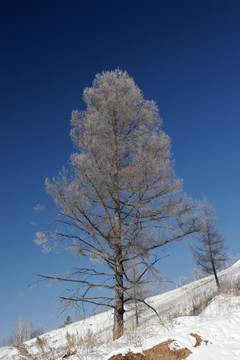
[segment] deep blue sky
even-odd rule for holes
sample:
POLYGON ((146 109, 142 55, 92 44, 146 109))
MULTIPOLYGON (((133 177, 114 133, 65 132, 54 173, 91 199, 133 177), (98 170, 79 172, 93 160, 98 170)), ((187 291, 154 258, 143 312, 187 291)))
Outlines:
MULTIPOLYGON (((96 73, 117 68, 128 71, 142 90, 145 98, 157 101, 164 124, 164 129, 172 139, 172 149, 178 176, 184 179, 186 193, 198 200, 205 194, 218 212, 220 229, 227 237, 230 248, 229 253, 233 255, 240 253, 239 230, 240 196, 240 126, 239 122, 240 108, 240 24, 239 20, 240 2, 228 0, 175 0, 156 1, 126 0, 46 1, 42 0, 26 1, 0 0, 0 36, 1 46, 0 69, 1 73, 0 90, 1 101, 0 114, 0 127, 1 184, 0 191, 1 217, 1 233, 0 271, 1 285, 0 338, 10 332, 14 322, 19 315, 51 330, 63 320, 55 318, 54 298, 60 293, 60 288, 39 286, 18 297, 18 290, 34 281, 38 273, 61 273, 79 263, 69 254, 43 254, 34 242, 34 233, 42 229, 43 217, 33 211, 33 206, 39 203, 52 206, 51 200, 45 192, 43 179, 55 176, 68 159, 73 149, 69 135, 71 110, 78 108, 83 109, 82 94, 84 86, 90 86, 96 73)), ((187 247, 178 245, 169 249, 170 257, 162 262, 161 269, 172 279, 190 275, 194 266, 187 247)))

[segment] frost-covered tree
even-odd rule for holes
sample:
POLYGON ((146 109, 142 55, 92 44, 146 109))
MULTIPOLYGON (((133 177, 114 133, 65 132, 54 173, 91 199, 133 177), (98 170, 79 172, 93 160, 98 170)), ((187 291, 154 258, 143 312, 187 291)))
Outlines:
POLYGON ((24 321, 20 315, 17 320, 14 324, 13 329, 11 333, 12 334, 6 337, 6 338, 2 340, 2 345, 4 346, 16 344, 24 342, 38 336, 42 335, 44 332, 44 328, 40 325, 39 324, 36 328, 31 321, 24 321))
POLYGON ((124 332, 124 305, 132 299, 127 294, 132 285, 128 278, 133 262, 143 265, 142 271, 146 273, 156 262, 154 255, 158 249, 181 239, 197 231, 196 218, 194 214, 195 208, 192 202, 182 193, 182 182, 176 178, 170 154, 170 139, 161 129, 162 122, 159 116, 157 106, 154 101, 144 100, 142 93, 133 80, 126 72, 115 70, 96 75, 92 87, 84 88, 83 97, 87 107, 85 111, 73 111, 71 122, 71 136, 77 151, 71 156, 69 170, 63 170, 56 179, 46 181, 47 192, 54 198, 57 208, 56 222, 60 225, 58 229, 51 232, 37 233, 36 243, 43 245, 46 250, 54 246, 61 246, 72 251, 80 257, 89 259, 89 266, 77 269, 72 275, 60 276, 44 276, 45 279, 54 279, 74 284, 73 292, 61 298, 68 301, 89 303, 97 305, 105 305, 114 308, 114 316, 113 339, 119 338, 124 332))
POLYGON ((220 287, 217 271, 223 269, 224 265, 225 265, 228 258, 226 252, 226 246, 224 237, 217 228, 217 221, 215 209, 211 206, 205 197, 201 205, 201 211, 202 213, 200 226, 200 230, 198 233, 198 243, 196 246, 192 246, 192 252, 196 263, 205 274, 209 274, 214 275, 216 281, 217 287, 220 287))
POLYGON ((127 279, 129 284, 128 288, 126 292, 125 298, 129 298, 131 302, 130 310, 133 310, 134 312, 136 324, 137 327, 139 324, 139 319, 143 310, 145 303, 146 305, 145 299, 150 296, 150 291, 148 281, 142 276, 140 275, 143 275, 142 269, 138 269, 138 267, 134 265, 130 270, 128 275, 128 279, 127 279))
POLYGON ((30 339, 31 339, 31 334, 33 329, 33 325, 32 322, 24 322, 22 318, 22 317, 19 316, 18 319, 14 325, 13 334, 13 342, 14 344, 19 343, 21 343, 30 339))

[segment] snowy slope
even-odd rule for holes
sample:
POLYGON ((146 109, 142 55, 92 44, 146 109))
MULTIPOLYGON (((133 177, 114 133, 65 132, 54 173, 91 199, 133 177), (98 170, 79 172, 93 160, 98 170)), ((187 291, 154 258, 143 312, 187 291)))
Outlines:
MULTIPOLYGON (((111 311, 99 314, 45 334, 38 339, 32 339, 23 346, 0 348, 0 360, 21 359, 42 359, 61 360, 65 354, 67 359, 75 360, 79 359, 86 360, 107 360, 115 354, 131 352, 141 352, 169 339, 173 340, 169 348, 188 348, 191 352, 187 359, 192 360, 235 360, 240 359, 240 296, 222 294, 215 296, 205 309, 197 316, 185 316, 192 312, 193 306, 216 291, 215 279, 211 276, 191 283, 182 287, 145 300, 158 311, 159 319, 151 309, 147 309, 141 314, 140 325, 136 330, 133 313, 129 310, 126 314, 125 325, 126 331, 123 337, 113 342, 111 339, 113 318, 111 311), (192 334, 198 334, 203 341, 196 347, 196 339, 192 334)), ((235 284, 239 282, 240 276, 240 260, 230 268, 219 273, 220 280, 235 284)))

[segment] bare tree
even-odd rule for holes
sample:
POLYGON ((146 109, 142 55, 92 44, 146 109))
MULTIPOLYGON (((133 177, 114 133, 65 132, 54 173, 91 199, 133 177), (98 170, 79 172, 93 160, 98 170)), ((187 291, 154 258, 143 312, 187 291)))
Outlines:
POLYGON ((155 102, 144 99, 140 90, 126 72, 116 70, 96 75, 91 88, 85 88, 83 95, 86 106, 86 111, 73 111, 71 122, 72 127, 71 136, 77 150, 71 157, 69 170, 63 169, 57 179, 46 180, 47 190, 53 197, 57 206, 57 215, 56 222, 60 225, 58 230, 37 233, 36 242, 48 250, 55 246, 69 249, 79 256, 87 257, 90 262, 88 267, 78 269, 70 275, 62 276, 42 276, 47 279, 71 282, 75 285, 70 294, 61 298, 68 301, 90 303, 97 305, 105 305, 114 308, 114 316, 113 339, 119 338, 123 333, 124 325, 124 304, 132 299, 125 294, 131 285, 128 275, 133 263, 142 265, 143 271, 138 280, 157 262, 153 256, 157 249, 181 239, 197 231, 197 221, 194 204, 182 191, 182 182, 176 178, 170 156, 170 139, 161 129, 162 122, 158 114, 158 109, 155 102))
POLYGON ((43 334, 44 334, 45 330, 43 326, 42 325, 38 325, 38 326, 33 328, 31 335, 31 339, 34 338, 38 337, 43 334))
POLYGON ((31 321, 24 321, 20 315, 14 325, 11 335, 8 336, 2 340, 2 346, 17 344, 24 342, 40 335, 44 333, 44 328, 40 325, 39 324, 36 328, 31 321))
POLYGON ((126 302, 128 298, 131 303, 130 304, 130 310, 134 311, 135 318, 137 328, 139 324, 139 319, 142 311, 143 311, 145 300, 146 298, 151 296, 148 279, 145 279, 143 272, 143 270, 134 264, 132 268, 130 270, 127 276, 128 284, 125 295, 125 302, 126 302))
POLYGON ((17 321, 14 325, 13 334, 13 342, 14 344, 19 343, 21 343, 30 339, 31 339, 31 334, 33 330, 33 326, 32 322, 24 322, 21 316, 19 316, 17 321))
POLYGON ((206 198, 205 198, 201 206, 202 214, 201 219, 200 230, 198 233, 198 245, 192 247, 192 252, 196 263, 205 274, 211 274, 215 276, 217 287, 220 287, 217 271, 223 269, 224 266, 228 258, 226 254, 226 250, 225 239, 216 226, 217 221, 215 209, 209 204, 206 198))

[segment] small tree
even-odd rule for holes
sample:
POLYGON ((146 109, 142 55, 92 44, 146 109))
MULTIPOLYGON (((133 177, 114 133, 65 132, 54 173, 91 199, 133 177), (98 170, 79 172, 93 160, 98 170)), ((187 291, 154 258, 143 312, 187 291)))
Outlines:
POLYGON ((66 318, 66 320, 64 322, 63 326, 66 326, 71 324, 72 322, 72 320, 69 314, 66 318))
POLYGON ((140 275, 142 275, 142 271, 135 265, 130 269, 128 276, 128 284, 129 282, 128 288, 126 291, 126 297, 129 297, 132 306, 130 307, 134 310, 135 316, 136 326, 140 325, 139 324, 139 320, 141 312, 142 312, 145 301, 145 297, 150 296, 150 294, 148 286, 148 282, 140 275))
MULTIPOLYGON (((129 287, 129 279, 128 274, 132 263, 143 264, 142 274, 146 273, 157 262, 153 256, 157 249, 179 240, 197 231, 194 203, 182 193, 182 183, 175 175, 170 157, 170 139, 161 129, 161 122, 155 102, 144 99, 140 90, 126 72, 116 70, 96 75, 93 86, 84 90, 84 99, 87 106, 86 111, 73 111, 71 137, 78 151, 71 156, 71 171, 63 170, 57 179, 46 180, 47 191, 52 195, 57 206, 57 215, 56 222, 63 226, 52 232, 37 233, 36 242, 48 250, 55 246, 61 246, 65 249, 69 249, 79 256, 83 256, 90 260, 89 266, 77 269, 73 274, 65 276, 42 276, 46 279, 54 279, 73 283, 75 287, 70 295, 61 297, 66 301, 87 303, 112 307, 114 311, 113 339, 119 338, 123 333, 124 305, 133 299, 125 294, 129 287), (98 288, 101 292, 97 293, 98 288)), ((142 279, 141 273, 138 278, 142 279)))
POLYGON ((214 275, 216 281, 217 287, 220 287, 217 271, 223 269, 224 266, 228 258, 226 254, 226 250, 225 239, 216 226, 217 221, 216 214, 214 209, 208 202, 206 198, 205 198, 201 206, 202 214, 200 228, 198 235, 198 245, 192 247, 192 252, 196 263, 205 274, 210 274, 214 275))

